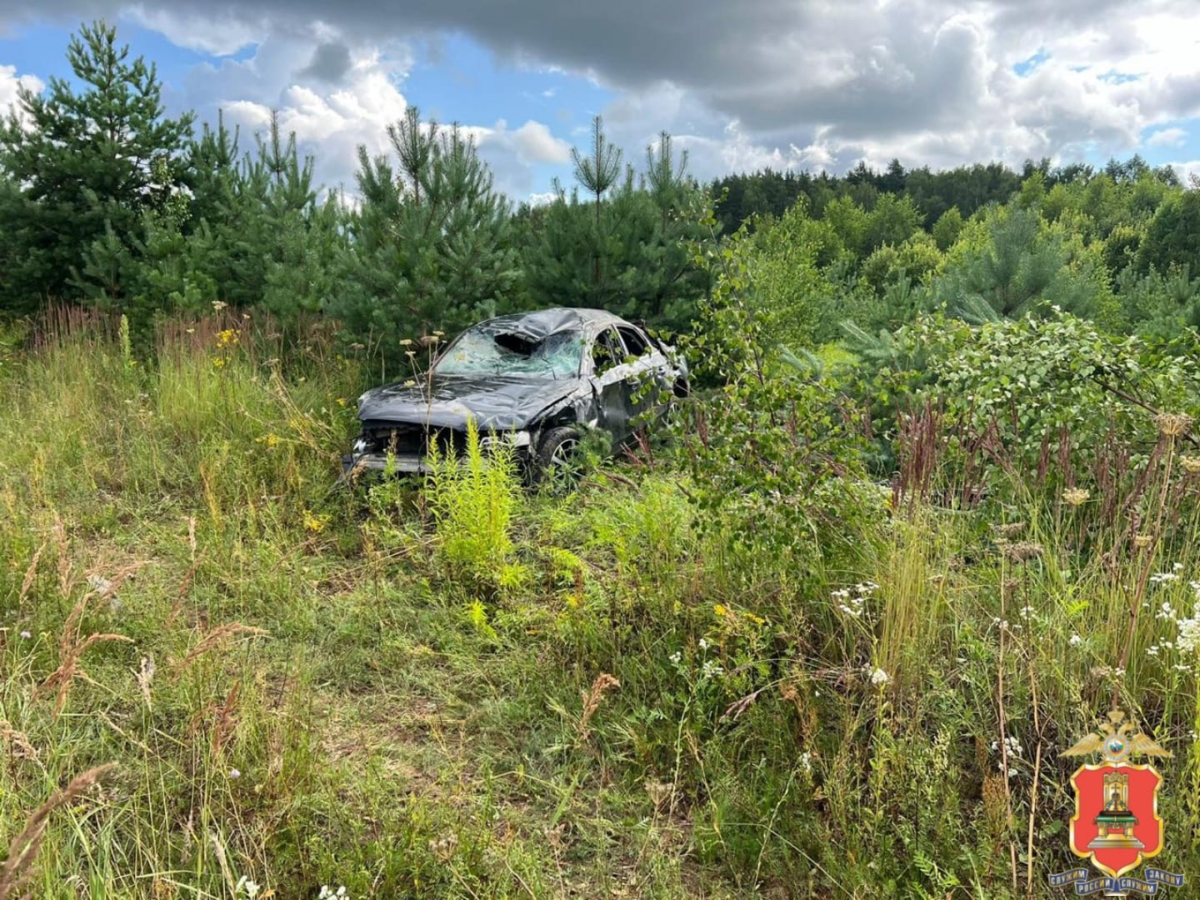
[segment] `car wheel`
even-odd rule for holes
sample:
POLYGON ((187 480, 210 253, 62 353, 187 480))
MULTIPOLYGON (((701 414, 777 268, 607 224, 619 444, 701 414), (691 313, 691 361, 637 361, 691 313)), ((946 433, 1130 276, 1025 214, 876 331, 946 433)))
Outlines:
POLYGON ((569 427, 556 427, 548 431, 543 437, 538 447, 535 463, 534 479, 536 484, 555 490, 568 489, 578 481, 581 474, 581 461, 579 456, 580 436, 576 429, 569 427))

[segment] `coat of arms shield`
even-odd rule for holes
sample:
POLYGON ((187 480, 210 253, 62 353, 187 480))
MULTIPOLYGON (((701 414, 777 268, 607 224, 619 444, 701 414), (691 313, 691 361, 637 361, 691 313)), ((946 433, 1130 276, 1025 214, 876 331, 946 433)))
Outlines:
POLYGON ((1151 765, 1085 765, 1076 771, 1071 780, 1076 796, 1076 811, 1070 823, 1070 848, 1077 856, 1090 859, 1095 867, 1111 877, 1119 877, 1159 853, 1162 848, 1162 821, 1157 812, 1158 790, 1163 780, 1151 765))
POLYGON ((1131 874, 1142 862, 1157 855, 1163 848, 1163 823, 1158 814, 1158 792, 1163 779, 1152 765, 1128 762, 1132 754, 1166 757, 1171 754, 1125 719, 1123 712, 1114 708, 1098 732, 1090 734, 1062 754, 1066 757, 1102 753, 1102 764, 1082 764, 1070 778, 1075 794, 1075 811, 1070 823, 1070 850, 1076 855, 1090 861, 1103 877, 1090 877, 1086 867, 1050 875, 1051 886, 1073 887, 1077 896, 1102 892, 1108 897, 1127 897, 1131 891, 1154 895, 1162 885, 1183 886, 1184 876, 1149 867, 1141 877, 1131 874))

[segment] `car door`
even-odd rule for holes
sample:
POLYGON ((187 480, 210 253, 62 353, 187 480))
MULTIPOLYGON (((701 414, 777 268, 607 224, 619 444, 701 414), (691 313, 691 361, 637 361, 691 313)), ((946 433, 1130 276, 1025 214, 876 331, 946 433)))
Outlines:
POLYGON ((672 390, 672 373, 669 361, 659 348, 638 327, 631 325, 618 325, 617 329, 626 348, 627 380, 630 386, 632 428, 640 427, 659 409, 672 390))
POLYGON ((627 352, 620 336, 615 328, 608 326, 598 333, 592 345, 592 369, 600 405, 600 425, 618 442, 626 441, 632 430, 633 406, 631 376, 633 371, 631 364, 626 362, 627 352))

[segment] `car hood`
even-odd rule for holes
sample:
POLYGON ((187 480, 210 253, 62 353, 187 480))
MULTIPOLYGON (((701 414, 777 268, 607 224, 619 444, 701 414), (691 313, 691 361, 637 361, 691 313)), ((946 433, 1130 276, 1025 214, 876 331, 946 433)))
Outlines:
POLYGON ((435 376, 429 384, 424 380, 391 384, 368 391, 359 399, 358 416, 359 420, 419 424, 431 427, 465 429, 469 418, 474 418, 480 430, 522 430, 534 423, 540 413, 574 395, 590 395, 590 383, 583 377, 548 379, 486 375, 482 376, 435 376))

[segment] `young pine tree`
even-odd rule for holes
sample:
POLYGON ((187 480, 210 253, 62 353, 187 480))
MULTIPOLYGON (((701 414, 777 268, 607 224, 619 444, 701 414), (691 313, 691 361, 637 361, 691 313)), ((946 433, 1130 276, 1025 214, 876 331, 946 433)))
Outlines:
POLYGON ((575 177, 583 189, 593 196, 594 202, 595 231, 593 237, 593 285, 598 287, 602 280, 602 260, 605 235, 602 223, 601 203, 603 195, 616 184, 620 174, 622 151, 607 141, 603 131, 601 116, 597 115, 593 120, 591 156, 583 156, 576 147, 571 149, 575 177))
POLYGON ((143 211, 165 202, 180 184, 180 153, 191 129, 192 115, 166 119, 155 68, 140 58, 129 61, 129 47, 117 45, 115 28, 98 21, 71 38, 67 55, 75 80, 53 77, 45 94, 21 86, 14 109, 0 126, 0 169, 10 181, 0 196, 0 309, 22 313, 36 309, 45 299, 74 295, 69 278, 82 264, 85 251, 97 239, 124 241, 137 233, 143 211))
POLYGON ((422 124, 417 108, 410 108, 405 117, 388 131, 400 167, 396 169, 387 157, 370 158, 364 146, 359 148, 358 184, 362 203, 349 220, 350 245, 340 254, 341 288, 326 308, 346 325, 346 337, 380 347, 386 359, 403 360, 402 339, 433 330, 456 331, 481 318, 509 309, 520 279, 519 258, 514 246, 508 202, 494 190, 491 173, 476 152, 475 144, 456 126, 443 130, 435 123, 422 124))

